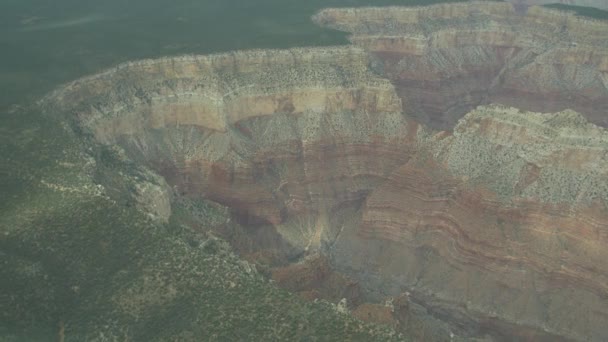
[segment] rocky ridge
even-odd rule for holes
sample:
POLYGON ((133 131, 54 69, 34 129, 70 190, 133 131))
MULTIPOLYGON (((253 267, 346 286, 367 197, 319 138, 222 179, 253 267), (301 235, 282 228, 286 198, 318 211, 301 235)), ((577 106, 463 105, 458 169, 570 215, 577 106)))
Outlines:
POLYGON ((566 12, 531 6, 525 13, 518 13, 510 3, 473 2, 409 8, 353 8, 327 9, 320 12, 313 18, 320 25, 352 33, 351 42, 367 50, 375 57, 374 70, 392 81, 403 101, 404 111, 417 117, 419 121, 439 129, 451 129, 462 116, 480 104, 499 103, 533 111, 554 112, 569 108, 581 113, 592 122, 604 126, 608 125, 605 114, 608 101, 608 47, 605 35, 608 25, 603 21, 581 18, 566 12))
POLYGON ((76 111, 87 127, 94 127, 94 134, 98 140, 109 143, 118 136, 131 134, 146 129, 159 129, 178 124, 191 125, 216 131, 225 132, 228 126, 249 118, 274 114, 278 112, 301 113, 305 110, 323 112, 342 108, 346 109, 365 108, 374 111, 398 111, 392 88, 386 80, 371 75, 366 69, 367 55, 360 48, 335 48, 278 50, 257 50, 205 56, 187 56, 125 63, 100 74, 79 80, 49 95, 59 105, 58 110, 76 111), (337 69, 342 66, 349 68, 343 72, 337 69))
POLYGON ((240 210, 245 220, 294 225, 310 223, 287 222, 292 213, 319 212, 345 201, 357 201, 380 179, 407 157, 403 152, 406 142, 400 134, 406 127, 405 119, 400 112, 401 104, 390 83, 374 75, 366 69, 367 55, 355 47, 284 51, 254 51, 205 57, 190 57, 133 63, 104 74, 76 82, 42 100, 45 108, 72 113, 81 118, 80 125, 102 142, 120 144, 130 157, 151 166, 182 194, 202 195, 240 210), (322 165, 328 159, 335 160, 332 169, 322 165), (394 155, 390 160, 380 161, 385 155, 394 155), (153 70, 148 75, 140 70, 153 70))
MULTIPOLYGON (((578 114, 568 111, 550 115, 526 112, 504 107, 481 107, 463 117, 452 134, 440 133, 430 138, 430 143, 410 161, 393 172, 388 181, 373 191, 363 207, 360 230, 355 233, 368 239, 394 241, 380 251, 369 247, 363 261, 338 243, 336 255, 348 270, 363 262, 368 263, 365 268, 377 270, 372 279, 394 278, 394 284, 406 285, 420 296, 432 295, 432 301, 445 302, 440 305, 459 312, 453 316, 477 316, 475 320, 482 322, 498 316, 515 325, 542 327, 545 331, 577 340, 600 340, 604 338, 605 308, 602 303, 607 293, 607 269, 602 269, 603 247, 606 242, 608 192, 606 188, 606 131, 590 124, 578 114), (581 308, 563 311, 563 306, 581 308)), ((373 279, 371 288, 382 286, 373 279)), ((384 287, 390 292, 397 290, 384 287)))
MULTIPOLYGON (((517 14, 509 4, 473 3, 410 8, 327 9, 314 16, 319 24, 353 32, 353 47, 247 51, 207 56, 190 56, 132 62, 59 88, 40 102, 49 113, 65 113, 76 129, 89 134, 99 143, 116 145, 127 157, 161 174, 177 196, 208 199, 229 207, 235 220, 248 230, 270 229, 284 242, 263 247, 294 255, 323 254, 334 270, 355 280, 367 299, 379 301, 389 297, 407 298, 413 312, 419 308, 447 323, 436 322, 437 340, 449 340, 451 333, 468 337, 488 335, 496 338, 606 340, 608 270, 601 261, 606 259, 608 140, 605 130, 595 124, 605 124, 608 60, 604 35, 608 25, 551 10, 530 7, 526 15, 517 14), (492 102, 520 105, 521 110, 502 105, 476 106, 492 102), (526 111, 538 107, 543 113, 526 111), (431 127, 451 128, 439 132, 431 127)), ((289 282, 289 266, 276 269, 274 277, 315 298, 299 283, 324 287, 353 285, 342 276, 329 275, 328 264, 313 258, 322 272, 305 263, 293 267, 312 276, 295 284, 289 282)), ((387 318, 387 310, 364 303, 357 315, 377 316, 397 327, 398 318, 387 318)))

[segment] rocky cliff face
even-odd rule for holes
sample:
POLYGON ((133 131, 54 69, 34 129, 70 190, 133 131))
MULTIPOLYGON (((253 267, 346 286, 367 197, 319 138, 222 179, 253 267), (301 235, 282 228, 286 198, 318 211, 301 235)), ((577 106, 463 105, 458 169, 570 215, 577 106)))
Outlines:
MULTIPOLYGON (((49 113, 67 113, 74 126, 102 144, 116 145, 130 158, 161 174, 177 197, 206 198, 231 208, 233 218, 249 230, 272 231, 293 255, 311 255, 302 262, 273 269, 274 279, 306 297, 348 297, 356 302, 400 297, 395 317, 383 307, 365 304, 354 312, 412 330, 414 317, 431 316, 435 319, 416 321, 437 340, 450 340, 450 333, 469 337, 488 335, 499 339, 608 340, 608 269, 603 262, 608 256, 608 133, 597 124, 607 124, 608 25, 541 8, 532 8, 524 15, 516 13, 510 4, 473 3, 413 8, 327 9, 314 17, 320 24, 352 32, 353 47, 247 51, 207 56, 190 56, 132 62, 61 87, 40 102, 49 113), (518 107, 500 105, 476 106, 493 101, 518 107)), ((257 255, 272 255, 272 251, 260 251, 257 255)))
POLYGON ((480 104, 501 103, 532 111, 552 112, 570 108, 580 112, 591 121, 602 126, 608 125, 605 114, 608 109, 608 44, 605 38, 608 26, 605 22, 583 19, 564 12, 533 7, 524 13, 518 13, 510 3, 480 3, 450 4, 416 8, 371 8, 323 10, 314 17, 315 21, 324 26, 350 32, 352 42, 371 52, 375 56, 374 70, 392 80, 403 102, 405 112, 415 116, 422 122, 439 129, 451 129, 462 116, 480 104))
POLYGON ((351 48, 328 48, 281 51, 254 51, 202 57, 187 57, 131 63, 99 75, 78 81, 50 95, 46 107, 75 114, 83 127, 103 143, 120 144, 129 156, 157 170, 181 194, 205 197, 231 206, 245 223, 271 223, 293 238, 291 242, 303 248, 319 244, 327 230, 328 216, 333 208, 347 202, 358 202, 397 166, 407 161, 409 145, 402 133, 408 126, 401 112, 401 103, 390 83, 367 70, 368 58, 362 50, 351 48), (320 219, 311 221, 295 219, 301 215, 308 217, 312 213, 320 213, 320 219))
POLYGON ((435 302, 445 310, 453 310, 452 316, 486 322, 497 316, 514 325, 542 327, 546 331, 580 340, 605 340, 607 269, 603 267, 608 225, 606 157, 608 137, 605 131, 589 124, 578 114, 568 111, 550 115, 526 112, 500 107, 481 107, 462 118, 453 134, 441 133, 430 137, 416 156, 395 171, 384 184, 374 190, 363 206, 360 228, 345 234, 336 247, 338 263, 351 270, 363 263, 365 270, 374 270, 372 275, 366 275, 372 289, 392 293, 399 292, 404 285, 423 300, 435 302), (362 248, 366 253, 352 253, 351 242, 360 238, 369 239, 375 247, 362 248), (392 241, 385 244, 376 241, 392 241))

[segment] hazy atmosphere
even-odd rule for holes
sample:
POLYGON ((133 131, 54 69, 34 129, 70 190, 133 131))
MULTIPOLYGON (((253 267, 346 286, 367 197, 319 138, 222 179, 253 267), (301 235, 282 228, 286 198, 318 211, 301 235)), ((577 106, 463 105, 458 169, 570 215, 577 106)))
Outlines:
POLYGON ((608 81, 608 4, 603 0, 518 0, 498 1, 388 0, 183 0, 79 1, 3 0, 0 9, 0 341, 608 341, 608 81))

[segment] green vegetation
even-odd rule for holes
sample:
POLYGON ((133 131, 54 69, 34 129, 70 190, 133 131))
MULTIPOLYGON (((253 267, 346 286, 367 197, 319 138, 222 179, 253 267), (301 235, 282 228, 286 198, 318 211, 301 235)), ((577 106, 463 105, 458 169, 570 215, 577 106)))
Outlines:
MULTIPOLYGON (((193 231, 184 224, 191 220, 212 226, 224 220, 225 210, 206 202, 183 203, 175 207, 174 215, 167 225, 151 221, 133 205, 133 185, 145 177, 145 172, 110 149, 97 146, 77 136, 58 119, 42 115, 35 105, 23 107, 59 84, 128 60, 189 53, 206 53, 238 49, 346 44, 345 34, 319 28, 310 22, 310 16, 322 7, 374 5, 425 5, 447 1, 439 0, 349 0, 169 1, 153 0, 119 1, 65 0, 53 2, 38 0, 5 0, 0 6, 0 220, 0 341, 56 341, 63 325, 66 341, 101 340, 124 340, 269 341, 273 340, 344 341, 400 340, 391 330, 368 325, 337 313, 328 303, 307 303, 271 284, 250 265, 238 259, 224 242, 208 234, 193 231), (200 217, 190 217, 196 211, 200 217)), ((607 12, 592 10, 605 16, 607 12)))
POLYGON ((250 2, 182 1, 113 1, 103 2, 63 0, 59 2, 8 0, 0 5, 0 45, 4 46, 0 60, 0 285, 0 341, 57 341, 62 333, 66 341, 101 340, 193 340, 197 341, 280 340, 400 340, 391 330, 367 325, 336 312, 330 304, 305 302, 273 285, 250 265, 238 259, 224 242, 210 235, 189 229, 187 222, 212 226, 226 220, 226 210, 206 202, 176 203, 174 214, 168 225, 154 222, 137 209, 135 195, 137 182, 146 181, 147 173, 112 149, 98 146, 71 131, 61 115, 47 116, 32 102, 59 84, 127 60, 172 54, 205 53, 246 48, 345 43, 344 34, 322 30, 311 23, 309 18, 323 3, 263 1, 250 2))
POLYGON ((309 303, 275 286, 256 271, 255 267, 237 258, 225 242, 204 232, 196 232, 183 225, 196 212, 199 221, 212 225, 226 220, 226 211, 204 200, 178 205, 183 211, 166 225, 153 222, 133 206, 128 184, 144 179, 146 172, 111 150, 96 146, 71 133, 56 121, 40 116, 34 111, 23 110, 14 113, 5 120, 0 148, 0 211, 0 341, 56 341, 61 329, 66 341, 98 340, 103 341, 127 340, 144 341, 260 341, 283 340, 332 341, 401 340, 391 330, 368 325, 338 313, 329 303, 309 303))
POLYGON ((146 0, 122 1, 63 0, 52 2, 41 0, 7 0, 0 3, 0 45, 2 49, 0 56, 0 110, 12 104, 33 101, 60 84, 125 61, 169 55, 196 54, 255 48, 283 48, 301 46, 347 44, 346 34, 318 27, 309 18, 320 9, 330 7, 401 5, 428 5, 445 2, 461 2, 466 0, 294 0, 227 0, 223 1, 207 0, 146 0))

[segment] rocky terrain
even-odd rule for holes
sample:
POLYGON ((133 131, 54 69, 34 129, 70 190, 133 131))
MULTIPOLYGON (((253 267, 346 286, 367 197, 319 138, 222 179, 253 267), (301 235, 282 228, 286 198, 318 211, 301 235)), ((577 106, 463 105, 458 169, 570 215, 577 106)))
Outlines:
POLYGON ((599 21, 580 18, 568 13, 533 6, 524 13, 518 13, 510 3, 474 3, 447 4, 418 8, 378 8, 326 9, 317 14, 314 19, 318 24, 352 33, 351 42, 369 51, 375 58, 373 69, 392 80, 403 102, 405 111, 431 127, 439 129, 451 129, 462 116, 478 105, 496 102, 532 111, 552 112, 570 108, 581 113, 592 122, 604 126, 608 125, 606 117, 608 98, 608 42, 606 38, 606 23, 599 21))
MULTIPOLYGON (((122 145, 129 156, 157 170, 175 190, 184 195, 201 196, 231 206, 245 222, 297 225, 286 230, 296 233, 299 222, 287 220, 301 213, 318 212, 348 201, 358 201, 394 168, 408 159, 403 153, 405 138, 400 135, 406 125, 400 102, 389 82, 374 76, 367 68, 367 56, 362 50, 353 48, 239 52, 221 55, 145 61, 121 66, 116 70, 77 82, 51 95, 50 99, 58 104, 57 110, 75 112, 84 127, 93 133, 98 141, 122 145), (333 167, 326 167, 327 160, 332 160, 333 167)), ((320 245, 308 234, 296 238, 298 245, 320 245)), ((317 234, 325 234, 321 222, 317 234)))
MULTIPOLYGON (((454 341, 458 339, 600 341, 608 339, 608 268, 602 263, 608 256, 608 133, 601 127, 608 125, 608 24, 534 6, 520 14, 511 4, 478 2, 413 8, 325 9, 313 17, 318 24, 350 32, 353 46, 244 51, 204 56, 185 56, 130 62, 58 88, 38 102, 49 118, 61 118, 66 129, 98 150, 92 162, 109 167, 92 169, 92 191, 116 205, 138 211, 152 224, 187 232, 161 249, 171 258, 165 273, 152 272, 164 257, 129 254, 143 265, 131 285, 107 291, 119 316, 103 316, 108 322, 125 316, 136 322, 157 322, 141 319, 147 305, 167 305, 192 298, 177 293, 202 293, 211 288, 258 289, 257 306, 278 290, 261 286, 264 272, 276 283, 306 299, 337 302, 334 312, 351 312, 358 318, 391 326, 416 340, 454 341), (188 269, 197 269, 195 260, 212 260, 207 254, 225 256, 229 263, 213 275, 218 283, 199 285, 188 269), (237 254, 251 263, 241 262, 214 238, 216 234, 230 242, 237 254), (178 290, 172 285, 183 269, 187 282, 178 290), (122 193, 131 193, 129 201, 121 202, 122 193), (116 173, 114 165, 130 165, 116 173), (170 250, 180 249, 175 262, 170 250)), ((386 332, 338 318, 330 321, 356 338, 398 338, 386 332)), ((289 296, 283 300, 312 318, 317 309, 333 319, 334 311, 305 306, 289 296)), ((191 324, 167 336, 181 338, 208 317, 189 314, 191 324)), ((67 189, 49 178, 46 188, 67 189)), ((100 236, 99 253, 110 246, 100 236)), ((296 320, 297 327, 321 322, 296 320)), ((204 306, 208 299, 198 296, 194 302, 204 306)))
MULTIPOLYGON (((367 247, 364 254, 348 252, 353 246, 342 247, 346 242, 337 242, 335 256, 351 270, 361 263, 368 263, 366 269, 376 270, 370 288, 378 289, 391 277, 395 286, 406 286, 414 297, 419 296, 446 310, 454 310, 452 316, 490 324, 491 319, 498 317, 511 324, 538 327, 556 334, 582 340, 601 340, 605 338, 606 308, 606 269, 602 269, 603 246, 606 242, 608 188, 606 184, 606 132, 588 123, 578 113, 567 111, 548 115, 501 107, 480 107, 462 118, 452 134, 440 133, 431 138, 430 148, 421 150, 416 157, 393 172, 389 180, 372 192, 364 204, 358 236, 393 242, 375 248, 367 247)), ((389 293, 398 290, 384 287, 389 293)))
POLYGON ((38 106, 16 109, 3 123, 0 143, 0 247, 0 341, 7 341, 258 341, 308 340, 399 341, 405 340, 389 328, 365 324, 348 315, 343 308, 325 301, 308 302, 276 286, 265 269, 234 254, 234 249, 220 237, 226 232, 236 234, 240 228, 227 208, 205 199, 180 196, 158 175, 142 164, 134 163, 119 147, 99 144, 84 131, 57 119, 60 113, 41 118, 38 106))

